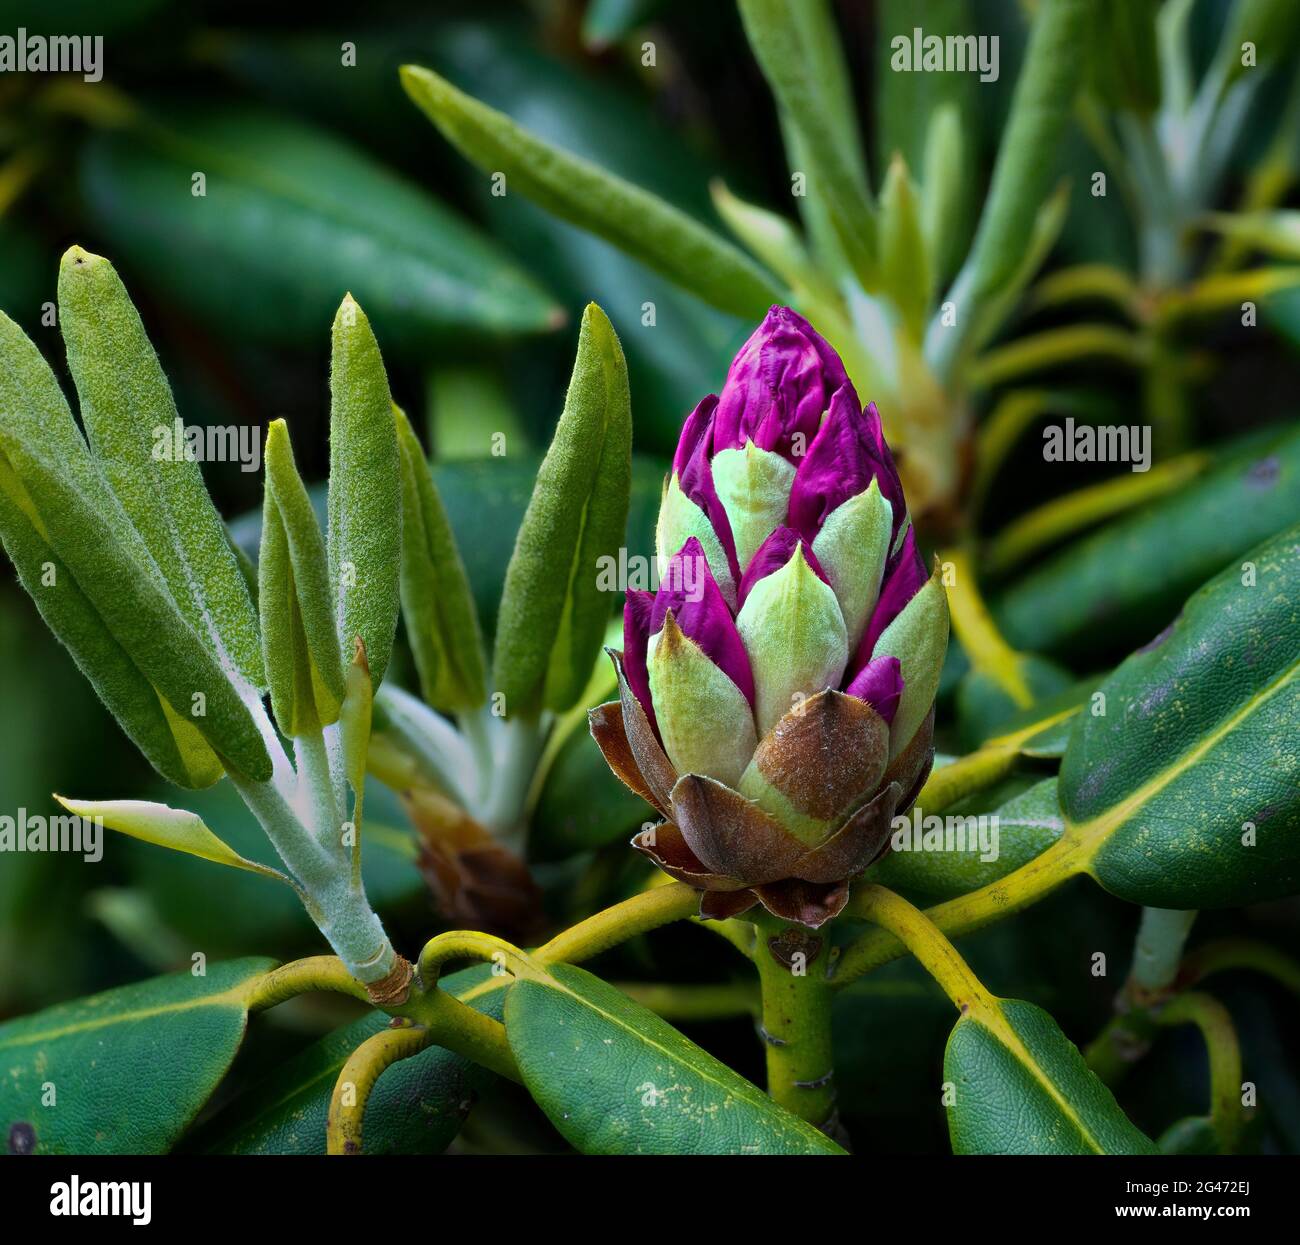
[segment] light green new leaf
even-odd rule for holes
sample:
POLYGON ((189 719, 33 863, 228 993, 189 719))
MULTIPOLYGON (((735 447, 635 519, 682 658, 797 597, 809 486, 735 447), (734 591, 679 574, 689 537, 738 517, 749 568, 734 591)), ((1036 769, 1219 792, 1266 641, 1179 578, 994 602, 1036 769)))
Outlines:
POLYGON ((779 287, 750 259, 711 230, 657 196, 536 137, 503 114, 462 93, 433 71, 409 64, 400 70, 404 89, 446 137, 469 160, 490 175, 503 175, 507 193, 519 192, 553 214, 603 238, 719 308, 752 320, 761 317, 771 303, 783 301, 779 287))
POLYGON ((34 506, 4 458, 0 454, 0 540, 15 567, 20 583, 33 599, 45 623, 64 646, 122 728, 158 773, 181 787, 194 788, 210 785, 224 775, 222 764, 194 727, 170 709, 116 639, 47 541, 34 506))
POLYGON ((1211 214, 1204 219, 1206 227, 1271 256, 1287 260, 1300 260, 1300 210, 1277 209, 1279 210, 1229 214, 1211 214))
POLYGON ((442 711, 456 711, 475 708, 483 704, 487 695, 485 661, 479 623, 461 556, 421 447, 403 411, 394 408, 401 465, 403 524, 401 598, 406 627, 426 703, 442 711))
POLYGON ((249 958, 211 965, 202 977, 187 971, 104 992, 0 1025, 0 1135, 46 1154, 158 1154, 171 1149, 226 1074, 243 1038, 251 998, 274 960, 249 958), (57 1105, 45 1105, 48 1085, 55 1087, 57 1105))
POLYGON ((1160 908, 1185 909, 1236 906, 1294 894, 1300 889, 1300 674, 1300 527, 1293 527, 1236 560, 1189 599, 1176 623, 1125 661, 1101 687, 1106 713, 1078 717, 1061 769, 1060 791, 1069 837, 1078 841, 1090 872, 1102 886, 1121 899, 1160 908))
POLYGON ((609 595, 600 588, 601 560, 615 558, 624 539, 631 474, 631 418, 626 366, 619 340, 605 314, 592 303, 584 312, 574 367, 562 414, 537 479, 506 574, 497 626, 493 678, 494 690, 504 694, 507 714, 530 715, 545 707, 559 712, 571 706, 583 690, 612 607, 609 595))
POLYGON ((258 564, 260 613, 265 663, 276 720, 285 733, 293 736, 336 721, 345 690, 340 648, 334 620, 324 540, 307 490, 298 473, 285 421, 280 418, 268 427, 263 523, 258 564))
POLYGON ((58 286, 60 319, 70 370, 77 388, 81 417, 93 454, 164 577, 177 607, 220 662, 232 664, 254 687, 265 687, 256 615, 219 516, 207 492, 198 462, 187 457, 184 427, 165 376, 126 289, 110 262, 74 245, 62 258, 58 286))
POLYGON ((922 230, 934 267, 932 277, 937 282, 948 280, 958 263, 967 223, 966 144, 959 111, 954 105, 948 104, 937 108, 931 116, 925 139, 922 170, 922 230))
POLYGON ((839 244, 859 280, 868 287, 874 284, 876 267, 876 221, 856 142, 849 139, 849 124, 844 118, 847 91, 843 88, 842 67, 823 0, 738 0, 748 41, 786 120, 799 137, 802 154, 807 157, 809 190, 824 204, 839 244), (839 63, 841 71, 828 73, 827 65, 839 63))
MULTIPOLYGON (((1092 10, 1090 0, 1042 0, 1038 7, 1006 126, 1003 133, 989 191, 969 256, 948 297, 958 304, 958 331, 940 329, 955 338, 976 320, 984 306, 1000 292, 1020 267, 1025 245, 1053 179, 1056 162, 1087 57, 1080 53, 1087 46, 1092 10)), ((942 354, 956 353, 957 340, 942 354)))
POLYGON ((362 309, 349 296, 344 299, 332 327, 330 474, 328 496, 328 554, 337 634, 341 652, 350 652, 358 635, 364 643, 374 688, 382 681, 389 660, 399 612, 399 572, 402 515, 400 469, 392 401, 379 346, 362 309))
POLYGON ((271 762, 254 715, 215 657, 178 608, 162 574, 83 439, 54 376, 38 350, 12 321, 0 314, 0 452, 39 520, 38 529, 112 635, 178 716, 199 732, 222 760, 257 782, 270 778, 271 762))
POLYGON ((1154 1154, 1154 1144, 1128 1121, 1109 1091, 1047 1013, 1030 1003, 981 995, 965 1011, 949 1038, 944 1059, 944 1080, 952 1085, 953 1101, 948 1107, 950 1139, 955 1154, 1154 1154))
POLYGON ((772 1101, 766 1094, 683 1036, 669 1024, 610 985, 580 968, 557 964, 547 977, 521 979, 511 986, 504 1005, 507 1034, 524 1083, 553 1124, 577 1150, 590 1154, 839 1154, 844 1152, 821 1132, 772 1101))
POLYGON ((236 852, 211 831, 197 814, 156 802, 133 800, 84 801, 72 800, 56 794, 55 798, 72 813, 87 820, 100 819, 106 827, 137 839, 194 856, 211 862, 245 870, 287 883, 289 879, 280 871, 247 859, 236 852))
POLYGON ((919 342, 933 291, 933 262, 923 228, 918 193, 901 156, 895 156, 889 167, 880 197, 880 277, 882 286, 900 312, 905 326, 919 342))

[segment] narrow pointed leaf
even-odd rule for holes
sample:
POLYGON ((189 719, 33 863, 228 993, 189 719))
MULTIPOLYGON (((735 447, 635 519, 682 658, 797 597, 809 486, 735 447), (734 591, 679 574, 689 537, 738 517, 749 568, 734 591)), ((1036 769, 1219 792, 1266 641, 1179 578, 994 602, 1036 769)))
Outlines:
POLYGON ((415 659, 424 701, 443 712, 475 708, 487 700, 486 671, 481 633, 462 559, 421 447, 403 411, 395 410, 401 465, 403 524, 401 598, 407 633, 415 659))
POLYGON ((232 665, 255 687, 264 687, 257 619, 219 516, 207 492, 198 462, 188 458, 182 423, 164 373, 126 289, 109 261, 74 246, 63 256, 59 278, 59 314, 71 372, 78 390, 81 418, 93 452, 111 486, 157 564, 180 611, 220 662, 232 665))
POLYGON ((134 800, 84 801, 55 796, 59 803, 76 815, 89 820, 100 819, 106 827, 135 838, 212 862, 256 873, 283 882, 289 881, 282 872, 242 857, 214 834, 197 814, 158 803, 134 800))
POLYGON ((265 661, 275 718, 286 735, 335 721, 345 690, 339 642, 335 629, 325 545, 310 497, 298 473, 284 420, 275 420, 268 429, 262 541, 258 564, 260 609, 265 661))
POLYGON ((801 14, 805 0, 740 0, 739 5, 749 43, 785 118, 797 132, 810 167, 806 171, 811 192, 824 204, 838 241, 860 281, 868 285, 873 283, 876 264, 876 222, 860 160, 851 159, 846 123, 827 121, 842 114, 843 90, 825 73, 826 42, 824 25, 816 28, 808 13, 801 14), (840 97, 836 102, 829 99, 831 93, 840 97))
POLYGON ((1129 1122, 1104 1084, 1087 1067, 1081 1055, 1046 1012, 1026 1002, 982 996, 965 1010, 949 1038, 944 1060, 944 1077, 955 1097, 947 1112, 953 1152, 962 1154, 1154 1154, 1155 1145, 1129 1122))
POLYGON ((625 994, 578 967, 559 965, 544 979, 521 979, 509 989, 505 1006, 506 1031, 524 1082, 552 1123, 580 1152, 597 1154, 836 1154, 844 1152, 817 1129, 776 1104, 768 1096, 625 994))
POLYGON ((604 313, 593 304, 584 312, 572 378, 555 436, 541 467, 505 578, 494 655, 493 689, 504 694, 507 714, 532 714, 544 707, 559 711, 573 705, 585 686, 611 610, 611 598, 600 586, 602 559, 616 558, 625 533, 631 472, 631 420, 626 368, 618 338, 604 313))
POLYGON ((1093 876, 1111 893, 1130 902, 1175 909, 1236 906, 1294 894, 1300 887, 1300 747, 1294 725, 1300 718, 1300 626, 1294 589, 1300 574, 1300 527, 1292 527, 1232 564, 1194 595, 1171 627, 1124 662, 1099 689, 1106 703, 1105 716, 1080 715, 1062 764, 1060 789, 1068 836, 1079 841, 1093 876))
POLYGON ((466 95, 430 69, 408 65, 401 70, 403 85, 414 101, 462 154, 489 175, 504 174, 507 194, 518 192, 560 217, 601 237, 718 307, 750 319, 759 318, 770 304, 781 300, 780 288, 753 261, 705 226, 659 197, 535 136, 505 115, 466 95))
MULTIPOLYGON (((1092 15, 1090 0, 1044 0, 1038 8, 992 176, 992 180, 970 253, 949 295, 958 304, 958 325, 974 323, 986 305, 1007 285, 1021 264, 1025 239, 1029 237, 1040 208, 1055 177, 1055 166, 1086 60, 1079 50, 1087 45, 1092 15)), ((955 350, 962 330, 948 334, 953 339, 948 349, 955 350)))
POLYGON ((119 643, 42 534, 39 517, 16 476, 0 456, 0 539, 18 574, 19 581, 33 599, 45 623, 64 646, 127 735, 160 775, 182 787, 195 788, 217 781, 224 772, 219 760, 197 732, 173 712, 119 643))
POLYGON ((112 990, 0 1025, 0 1137, 24 1136, 37 1154, 163 1154, 172 1148, 226 1074, 244 1036, 250 996, 275 961, 251 958, 210 965, 203 977, 187 971, 112 990), (42 1105, 49 1084, 57 1089, 57 1107, 42 1105))
POLYGON ((399 572, 402 509, 399 459, 391 396, 379 348, 364 312, 349 296, 343 300, 333 326, 328 547, 337 636, 341 652, 350 652, 357 636, 364 642, 375 688, 382 680, 390 657, 399 609, 399 572))
POLYGON ((932 292, 933 262, 922 225, 920 202, 916 188, 901 157, 896 157, 891 163, 881 192, 880 207, 880 261, 882 286, 902 314, 903 322, 916 339, 920 339, 932 292))
POLYGON ((12 321, 0 315, 0 452, 40 519, 42 533, 113 636, 176 712, 190 721, 222 759, 256 781, 270 777, 271 763, 253 711, 227 677, 224 669, 177 608, 162 574, 83 440, 51 370, 39 352, 12 321))

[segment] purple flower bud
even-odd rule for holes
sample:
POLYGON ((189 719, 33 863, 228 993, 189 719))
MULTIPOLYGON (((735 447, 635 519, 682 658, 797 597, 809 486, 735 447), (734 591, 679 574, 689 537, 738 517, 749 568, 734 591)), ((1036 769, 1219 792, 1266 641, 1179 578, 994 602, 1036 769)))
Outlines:
MULTIPOLYGON (((737 605, 738 609, 743 606, 749 593, 758 581, 786 566, 802 539, 792 527, 781 526, 770 535, 751 560, 740 583, 737 605)), ((828 582, 827 577, 807 542, 802 542, 804 556, 810 567, 823 582, 828 582)))
POLYGON ((830 345, 801 317, 787 307, 773 306, 734 359, 719 400, 713 450, 744 447, 746 441, 795 461, 808 450, 834 394, 842 388, 857 403, 842 363, 830 345))

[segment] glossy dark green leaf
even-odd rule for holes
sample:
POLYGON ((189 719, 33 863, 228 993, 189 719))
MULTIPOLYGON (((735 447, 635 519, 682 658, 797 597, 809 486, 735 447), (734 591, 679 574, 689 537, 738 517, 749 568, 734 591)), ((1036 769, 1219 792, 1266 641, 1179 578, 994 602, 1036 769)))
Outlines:
POLYGON ((1007 640, 1019 648, 1069 657, 1072 664, 1086 663, 1107 652, 1145 642, 1171 620, 1186 596, 1232 559, 1275 532, 1300 520, 1300 426, 1252 438, 1248 445, 1224 447, 1222 464, 1174 494, 1159 500, 1066 548, 1010 587, 992 606, 1007 640))
POLYGON ((157 109, 160 121, 126 132, 96 135, 81 154, 81 179, 98 226, 110 238, 114 251, 180 304, 239 337, 307 345, 316 342, 345 293, 351 290, 374 318, 386 343, 406 353, 469 337, 503 337, 556 328, 559 310, 537 284, 488 241, 425 192, 393 174, 359 151, 316 128, 263 109, 191 108, 172 102, 157 109), (191 193, 195 172, 206 176, 205 195, 191 193))
MULTIPOLYGON (((991 808, 982 801, 962 801, 945 808, 927 841, 924 821, 918 835, 909 830, 903 840, 912 850, 899 850, 897 846, 873 871, 871 879, 891 888, 944 900, 970 892, 1001 879, 1042 853, 1062 836, 1065 821, 1059 807, 1056 778, 1047 778, 991 808), (965 819, 959 826, 954 818, 965 819)), ((920 807, 911 820, 928 814, 920 807)))
POLYGON ((1003 719, 991 737, 997 741, 1016 736, 1017 748, 1023 755, 1040 758, 1058 758, 1064 755, 1075 717, 1091 703, 1090 698, 1100 681, 1099 676, 1074 683, 1069 687, 1003 719))
POLYGON ((247 959, 209 965, 205 977, 183 972, 120 988, 0 1025, 0 1134, 33 1152, 61 1154, 164 1153, 171 1148, 224 1076, 242 1040, 246 1028, 249 992, 275 962, 267 959, 247 959))
MULTIPOLYGON (((962 680, 957 690, 957 708, 959 729, 962 747, 973 750, 990 737, 1003 733, 1003 724, 1021 712, 1021 708, 1001 684, 983 671, 972 670, 962 680)), ((1017 664, 1018 672, 1037 703, 1055 696, 1069 688, 1075 681, 1069 672, 1054 662, 1031 654, 1020 654, 1017 664)))
POLYGON ((615 1154, 654 1153, 693 1154, 831 1154, 843 1152, 821 1132, 780 1107, 757 1088, 681 1035, 678 1031, 610 985, 577 967, 558 965, 549 979, 520 979, 510 988, 505 1004, 505 1021, 511 1046, 525 1084, 555 1127, 582 1153, 615 1154))
POLYGON ((954 1100, 947 1108, 952 1149, 959 1154, 1154 1154, 1155 1146, 1125 1118, 1108 1088, 1089 1070, 1079 1052, 1045 1011, 1027 1002, 985 997, 971 1007, 953 1029, 944 1056, 944 1080, 952 1085, 954 1100))
MULTIPOLYGON (((386 1028, 389 1018, 374 1011, 324 1037, 253 1084, 206 1128, 202 1146, 207 1152, 245 1154, 326 1154, 326 1120, 334 1085, 348 1057, 363 1041, 386 1028)), ((364 1122, 365 1154, 441 1154, 456 1136, 475 1099, 492 1076, 484 1069, 439 1047, 431 1047, 420 1054, 390 1066, 377 1083, 368 1102, 364 1122)), ((447 976, 439 986, 457 994, 488 979, 490 969, 478 967, 447 976)), ((498 1020, 502 1014, 504 990, 484 995, 477 1007, 498 1020)))
POLYGON ((721 309, 755 319, 782 296, 780 287, 756 264, 727 241, 666 201, 532 134, 504 114, 463 93, 438 74, 418 66, 402 66, 402 81, 411 97, 456 148, 491 177, 504 175, 506 190, 515 189, 545 209, 608 240, 721 309))
POLYGON ((1082 714, 1076 722, 1060 773, 1060 799, 1068 821, 1067 835, 1079 841, 1093 877, 1118 898, 1159 908, 1182 909, 1234 906, 1296 893, 1300 886, 1300 746, 1294 726, 1300 716, 1300 607, 1295 592, 1300 573, 1300 527, 1293 527, 1248 553, 1190 598, 1178 620, 1163 634, 1125 661, 1101 686, 1106 715, 1082 714))
POLYGON ((625 361, 615 332, 602 311, 592 304, 584 314, 573 371, 563 413, 538 475, 505 577, 494 655, 493 690, 504 694, 507 713, 528 715, 544 707, 559 711, 571 706, 585 687, 610 611, 610 596, 602 587, 602 566, 617 559, 626 528, 631 469, 631 416, 625 361))

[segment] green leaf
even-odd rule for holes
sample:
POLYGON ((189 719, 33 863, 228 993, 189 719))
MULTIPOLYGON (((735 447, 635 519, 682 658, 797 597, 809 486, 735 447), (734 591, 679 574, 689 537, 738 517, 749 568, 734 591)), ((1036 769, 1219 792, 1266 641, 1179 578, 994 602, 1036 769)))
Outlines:
POLYGON ((1154 1144, 1128 1121, 1105 1085, 1087 1067, 1081 1055, 1048 1014, 1030 1003, 983 996, 967 1010, 954 1028, 945 1051, 944 1080, 952 1083, 955 1100, 948 1108, 950 1137, 955 1154, 1154 1154, 1154 1144))
MULTIPOLYGON (((977 798, 944 807, 944 819, 966 818, 951 851, 948 847, 942 820, 936 831, 939 837, 935 847, 926 847, 924 821, 916 837, 908 830, 909 851, 896 848, 882 860, 870 878, 893 889, 943 900, 968 893, 999 880, 1038 856, 1062 836, 1065 821, 1059 807, 1056 778, 1047 778, 990 808, 977 798)), ((918 806, 916 817, 924 817, 932 811, 918 806)))
POLYGON ((182 787, 199 788, 217 781, 225 770, 195 729, 173 713, 112 633, 43 535, 43 526, 25 489, 0 454, 0 538, 24 589, 30 594, 48 628, 68 650, 81 671, 134 744, 162 776, 182 787))
MULTIPOLYGON (((1089 0, 1043 0, 1038 7, 1006 126, 1003 132, 989 190, 969 256, 947 297, 958 304, 959 325, 974 326, 987 306, 1011 280, 1020 268, 1026 239, 1030 237, 1055 175, 1056 157, 1065 134, 1086 57, 1078 53, 1088 39, 1092 11, 1089 0)), ((931 332, 947 334, 953 341, 943 349, 946 357, 956 350, 958 334, 935 324, 931 332)))
MULTIPOLYGON (((981 670, 971 670, 963 678, 957 689, 957 711, 960 740, 963 748, 974 749, 991 736, 1003 733, 1005 723, 1023 710, 995 677, 981 670)), ((1070 673, 1054 662, 1031 654, 1016 654, 1014 659, 1016 671, 1036 702, 1055 696, 1070 688, 1074 681, 1070 673)))
POLYGON ((818 1130, 777 1105, 761 1091, 612 986, 577 967, 557 965, 547 978, 520 979, 510 988, 505 1005, 505 1021, 511 1048, 526 1086, 556 1128, 581 1152, 601 1154, 665 1153, 682 1154, 834 1154, 843 1152, 818 1130))
POLYGON ((838 242, 860 282, 869 287, 874 282, 877 258, 875 214, 870 199, 840 54, 829 10, 823 0, 738 0, 749 44, 788 124, 798 134, 801 151, 807 158, 808 187, 824 206, 838 242))
POLYGON ((398 618, 401 539, 401 475, 392 400, 379 348, 364 312, 348 294, 340 306, 332 331, 330 466, 328 502, 328 556, 337 634, 341 652, 350 653, 358 635, 365 645, 373 686, 378 687, 387 668, 398 618))
POLYGON ((254 687, 265 687, 256 614, 226 537, 225 527, 207 492, 198 462, 187 457, 183 426, 165 376, 135 308, 110 261, 72 246, 62 258, 59 279, 59 314, 70 370, 77 388, 81 418, 93 452, 113 490, 161 571, 182 614, 219 661, 229 661, 254 687))
MULTIPOLYGON (((189 625, 171 595, 162 574, 86 445, 50 368, 38 350, 12 321, 0 314, 0 457, 4 462, 5 489, 68 570, 70 579, 103 621, 104 626, 169 706, 185 734, 200 733, 218 756, 254 780, 270 778, 271 762, 252 711, 205 643, 189 625)), ((178 745, 187 758, 185 768, 197 763, 193 738, 178 745)), ((211 767, 203 764, 190 782, 212 781, 211 767)))
MULTIPOLYGON (((259 1079, 209 1125, 200 1145, 206 1152, 244 1154, 326 1154, 326 1123, 333 1087, 348 1058, 363 1041, 386 1028, 390 1018, 377 1010, 319 1040, 259 1079)), ((476 1097, 495 1077, 484 1069, 435 1045, 418 1055, 389 1066, 375 1086, 368 1101, 364 1123, 364 1150, 367 1155, 442 1153, 454 1139, 476 1097)), ((476 966, 441 979, 439 987, 458 995, 488 979, 490 968, 476 966)), ((470 1004, 496 1019, 501 1017, 505 991, 495 991, 470 1004)))
POLYGON ((1300 886, 1300 751, 1294 727, 1300 712, 1300 622, 1294 589, 1300 574, 1300 527, 1294 527, 1247 554, 1194 594, 1172 627, 1126 660, 1100 688, 1107 708, 1104 716, 1080 715, 1062 764, 1059 788, 1069 836, 1080 841, 1092 876, 1108 891, 1130 902, 1171 909, 1229 907, 1294 894, 1300 886))
POLYGON ((187 971, 112 990, 0 1025, 0 1132, 13 1148, 15 1135, 30 1135, 33 1152, 68 1155, 166 1153, 176 1142, 225 1075, 244 1037, 250 997, 260 979, 276 962, 257 957, 209 965, 205 976, 196 977, 187 971))
POLYGON ((569 707, 583 691, 611 609, 610 597, 601 587, 602 559, 616 559, 625 534, 630 483, 631 416, 625 364, 616 334, 602 311, 593 304, 584 312, 572 378, 555 436, 539 471, 506 574, 497 629, 493 677, 494 690, 504 694, 507 714, 534 714, 544 706, 559 711, 569 707))
POLYGON ((462 559, 422 449, 404 413, 398 409, 396 415, 401 468, 403 533, 401 579, 402 609, 424 700, 437 710, 454 711, 477 708, 487 697, 485 661, 481 633, 462 559))
POLYGON ((241 856, 213 833, 197 814, 158 803, 136 800, 75 801, 56 794, 55 798, 71 812, 82 818, 101 820, 106 827, 140 840, 216 863, 256 873, 283 882, 289 881, 283 873, 241 856))
POLYGON ((993 737, 982 742, 998 742, 1015 736, 1018 752, 1036 758, 1055 759, 1064 755, 1076 716, 1088 703, 1100 680, 1099 676, 1079 681, 1053 695, 1046 696, 1033 705, 1000 721, 993 737))
POLYGON ((1118 647, 1143 643, 1169 622, 1187 595, 1232 559, 1278 530, 1300 521, 1300 427, 1272 431, 1220 449, 1221 464, 1181 489, 1069 546, 1016 583, 992 604, 995 616, 1007 639, 1017 647, 1067 657, 1075 665, 1088 663, 1118 647))
POLYGON ((345 691, 340 648, 333 617, 325 545, 309 495, 297 471, 286 423, 280 418, 268 427, 262 539, 258 563, 260 609, 265 660, 275 718, 285 733, 294 736, 336 720, 345 691))
POLYGON ((931 299, 933 272, 931 258, 922 225, 918 193, 901 156, 896 156, 890 164, 880 196, 880 258, 882 286, 899 309, 905 326, 919 340, 931 299))
POLYGON ((934 110, 926 133, 923 158, 921 207, 923 235, 933 263, 932 279, 937 282, 947 281, 959 263, 966 237, 969 191, 967 169, 968 158, 960 114, 955 106, 948 104, 934 110))
POLYGON ((1273 257, 1291 261, 1300 259, 1300 210, 1279 209, 1258 212, 1211 214, 1204 219, 1205 226, 1233 240, 1273 257))
POLYGON ((1161 82, 1157 51, 1156 16, 1161 6, 1160 0, 1099 0, 1093 27, 1093 39, 1089 64, 1090 85, 1099 100, 1110 110, 1125 108, 1144 114, 1153 113, 1161 104, 1161 82))
POLYGON ((430 344, 536 333, 557 327, 562 313, 539 286, 498 248, 433 198, 349 145, 316 128, 259 108, 194 108, 172 100, 159 110, 164 122, 92 137, 81 154, 81 181, 95 219, 121 257, 182 306, 244 339, 310 345, 349 289, 371 310, 387 342, 405 353, 426 352, 430 344), (196 171, 206 178, 203 197, 191 192, 196 171))
POLYGON ((756 264, 708 228, 664 200, 532 134, 503 114, 460 92, 437 73, 418 66, 402 66, 402 83, 414 101, 463 155, 489 175, 504 174, 507 193, 520 192, 545 209, 609 241, 717 307, 751 319, 758 319, 771 303, 782 301, 782 292, 756 264))

